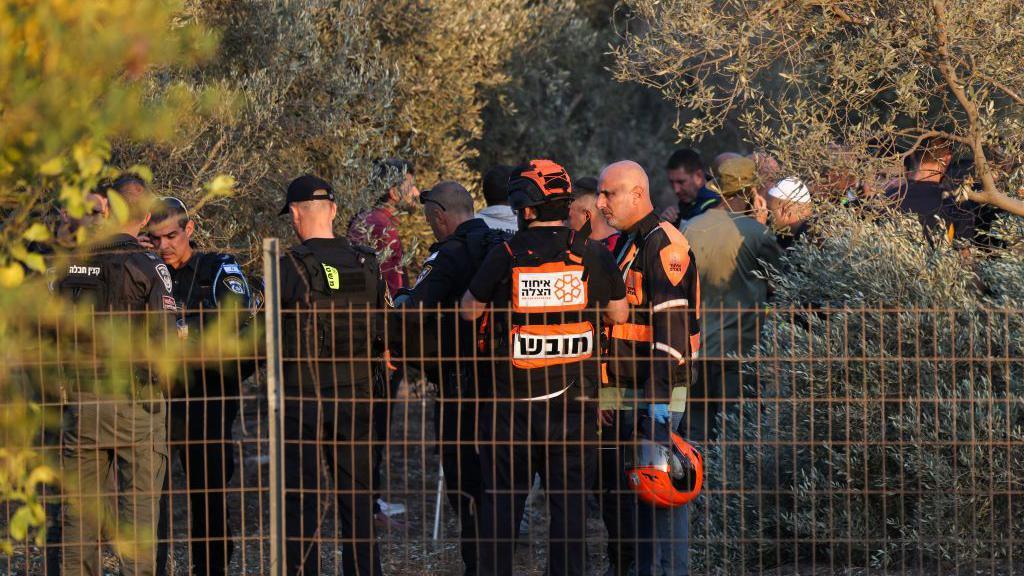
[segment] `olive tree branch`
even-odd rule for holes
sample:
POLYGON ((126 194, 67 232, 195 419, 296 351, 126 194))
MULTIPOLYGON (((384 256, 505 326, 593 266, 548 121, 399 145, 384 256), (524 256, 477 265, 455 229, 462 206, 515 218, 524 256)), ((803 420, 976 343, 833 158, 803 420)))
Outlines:
POLYGON ((1024 201, 1007 196, 997 188, 993 174, 984 150, 984 136, 980 125, 978 105, 970 99, 965 90, 950 56, 946 4, 945 0, 931 0, 932 11, 935 18, 936 54, 938 58, 937 64, 949 90, 953 95, 967 116, 967 143, 971 148, 975 164, 975 173, 982 183, 982 190, 968 193, 969 198, 978 202, 992 205, 1017 215, 1024 216, 1024 201))

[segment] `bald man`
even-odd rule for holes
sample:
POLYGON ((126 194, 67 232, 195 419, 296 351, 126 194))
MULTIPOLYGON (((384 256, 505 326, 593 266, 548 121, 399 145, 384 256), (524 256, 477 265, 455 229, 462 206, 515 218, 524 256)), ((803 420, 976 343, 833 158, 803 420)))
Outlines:
POLYGON ((288 574, 316 575, 320 569, 319 537, 323 515, 322 461, 327 461, 337 506, 334 516, 340 525, 344 576, 377 576, 382 573, 374 525, 374 483, 371 417, 373 389, 380 366, 365 360, 383 357, 382 317, 373 311, 385 308, 387 288, 373 249, 354 245, 333 233, 337 209, 334 191, 327 181, 307 174, 294 180, 288 187, 286 203, 280 214, 289 216, 300 243, 282 256, 280 262, 280 294, 282 311, 283 375, 285 394, 285 458, 289 465, 285 473, 285 566, 288 574))
MULTIPOLYGON (((612 326, 607 381, 602 389, 602 419, 604 424, 623 412, 614 410, 627 405, 635 407, 636 432, 659 443, 668 441, 670 431, 681 435, 690 376, 690 362, 700 346, 699 279, 692 252, 686 239, 672 224, 662 221, 654 212, 647 173, 633 161, 621 161, 607 166, 600 175, 597 206, 610 224, 624 234, 615 252, 616 261, 625 281, 631 316, 630 323, 612 326)), ((636 543, 636 575, 653 576, 658 563, 666 575, 688 574, 687 507, 660 509, 639 501, 637 510, 636 543)))
POLYGON ((461 549, 466 575, 478 575, 478 511, 481 507, 484 486, 479 457, 475 447, 477 385, 472 363, 478 322, 460 320, 454 311, 489 250, 511 237, 506 232, 490 228, 484 220, 474 216, 473 199, 467 190, 457 182, 447 181, 419 193, 425 218, 436 239, 412 288, 402 292, 396 300, 396 306, 408 309, 423 306, 423 314, 405 315, 407 320, 422 320, 422 329, 405 324, 406 355, 413 357, 439 357, 439 363, 426 363, 424 368, 430 380, 439 385, 439 397, 435 407, 435 417, 441 441, 441 455, 446 492, 450 503, 459 515, 461 526, 461 549), (439 322, 430 310, 441 309, 439 322), (423 342, 409 342, 422 334, 423 342))

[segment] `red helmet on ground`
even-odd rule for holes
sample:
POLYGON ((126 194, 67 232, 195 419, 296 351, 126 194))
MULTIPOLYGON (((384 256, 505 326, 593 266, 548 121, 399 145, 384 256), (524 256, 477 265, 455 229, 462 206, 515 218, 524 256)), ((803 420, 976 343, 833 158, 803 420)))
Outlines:
POLYGON ((535 159, 526 164, 516 167, 508 182, 509 204, 514 211, 518 211, 525 207, 534 206, 557 201, 568 201, 572 199, 572 188, 569 175, 562 166, 550 160, 542 159, 535 159))
POLYGON ((704 470, 702 457, 694 447, 677 434, 673 433, 668 444, 644 440, 637 443, 633 452, 633 458, 626 466, 628 484, 638 495, 640 499, 654 506, 665 508, 681 506, 696 498, 702 487, 704 470))

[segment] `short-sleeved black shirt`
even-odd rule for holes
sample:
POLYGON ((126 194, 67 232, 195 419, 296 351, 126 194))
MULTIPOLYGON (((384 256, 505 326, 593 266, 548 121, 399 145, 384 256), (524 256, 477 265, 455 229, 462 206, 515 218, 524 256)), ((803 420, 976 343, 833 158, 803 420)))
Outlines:
MULTIPOLYGON (((599 342, 601 331, 601 315, 597 310, 606 306, 609 301, 625 299, 626 289, 611 253, 598 242, 587 241, 583 248, 582 263, 586 272, 588 285, 587 309, 580 313, 580 319, 590 322, 595 329, 595 352, 589 360, 574 364, 565 364, 547 368, 530 370, 512 370, 508 358, 508 309, 511 302, 511 273, 514 258, 504 246, 497 246, 488 255, 467 289, 477 301, 493 304, 493 336, 492 343, 495 360, 490 378, 481 378, 482 394, 498 397, 535 398, 558 392, 581 380, 586 382, 579 392, 588 396, 595 396, 601 358, 599 342), (493 389, 487 391, 485 384, 493 382, 493 389)), ((537 227, 519 231, 513 239, 514 244, 526 247, 543 260, 555 259, 569 247, 571 229, 561 227, 537 227)), ((547 318, 557 320, 558 314, 547 314, 547 318)), ((488 372, 484 366, 481 372, 488 372)))

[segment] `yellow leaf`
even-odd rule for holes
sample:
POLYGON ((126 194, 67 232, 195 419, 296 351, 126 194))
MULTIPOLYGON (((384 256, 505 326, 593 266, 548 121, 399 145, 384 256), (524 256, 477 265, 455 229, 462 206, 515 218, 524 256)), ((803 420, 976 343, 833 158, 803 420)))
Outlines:
POLYGON ((42 255, 37 253, 28 252, 24 246, 19 244, 15 244, 10 247, 10 252, 11 256, 25 264, 31 270, 39 272, 45 272, 46 268, 45 261, 42 255))
POLYGON ((43 242, 50 239, 50 232, 44 224, 37 222, 31 225, 22 235, 23 239, 29 242, 43 242))
POLYGON ((27 482, 31 488, 39 484, 54 484, 57 479, 57 472, 48 466, 42 465, 33 469, 28 478, 27 482))
POLYGON ((92 146, 86 143, 78 143, 73 150, 73 155, 82 176, 87 177, 91 177, 99 174, 103 167, 104 162, 102 157, 93 150, 92 146))
POLYGON ((7 288, 13 288, 21 285, 24 279, 24 270, 22 266, 16 262, 12 262, 5 266, 0 268, 0 287, 7 288))
POLYGON ((63 170, 64 162, 61 157, 56 157, 40 165, 39 170, 40 174, 47 176, 52 176, 60 174, 63 170))
POLYGON ((129 210, 128 205, 121 194, 113 190, 108 190, 108 199, 111 212, 118 223, 126 223, 129 217, 129 210))
POLYGON ((28 533, 29 528, 34 524, 33 514, 30 508, 26 506, 21 506, 11 519, 8 527, 8 531, 11 538, 16 541, 21 541, 25 539, 28 533))
POLYGON ((125 172, 128 173, 135 174, 141 178, 148 183, 151 183, 153 179, 153 175, 151 170, 148 166, 142 165, 133 165, 125 172))
POLYGON ((217 175, 207 186, 208 193, 211 197, 226 196, 230 196, 234 189, 236 182, 234 177, 229 175, 217 175))

